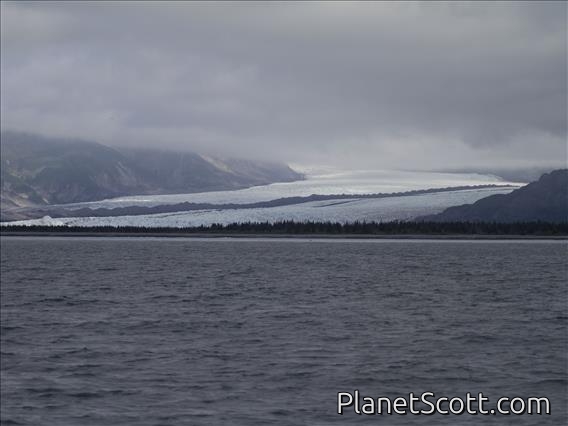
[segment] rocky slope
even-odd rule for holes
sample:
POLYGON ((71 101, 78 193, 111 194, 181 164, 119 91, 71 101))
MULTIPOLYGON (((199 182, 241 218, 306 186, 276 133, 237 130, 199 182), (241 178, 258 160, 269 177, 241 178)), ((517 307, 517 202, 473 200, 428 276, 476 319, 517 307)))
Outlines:
POLYGON ((12 207, 92 201, 119 196, 142 194, 161 194, 235 189, 278 182, 300 180, 302 176, 283 164, 257 162, 242 160, 212 158, 189 152, 169 152, 123 148, 118 149, 87 141, 54 139, 28 134, 12 132, 1 132, 1 191, 0 198, 2 211, 12 207))
POLYGON ((471 221, 510 222, 543 221, 559 223, 568 221, 568 169, 560 169, 542 175, 538 181, 531 183, 508 194, 495 195, 484 198, 472 204, 452 207, 439 214, 435 215, 422 217, 423 220, 444 222, 449 221, 471 221))

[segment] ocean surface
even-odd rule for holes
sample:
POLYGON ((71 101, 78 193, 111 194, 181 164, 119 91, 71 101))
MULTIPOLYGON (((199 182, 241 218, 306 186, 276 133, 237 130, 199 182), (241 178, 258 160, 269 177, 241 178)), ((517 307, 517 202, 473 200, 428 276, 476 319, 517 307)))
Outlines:
POLYGON ((459 241, 246 239, 95 238, 5 237, 1 238, 1 378, 0 415, 2 425, 195 425, 466 424, 565 425, 567 421, 568 317, 568 247, 566 241, 459 241), (438 397, 483 393, 492 408, 499 397, 549 397, 552 415, 404 415, 359 416, 349 409, 342 416, 337 414, 337 392, 353 392, 356 388, 363 396, 405 396, 430 391, 438 397))

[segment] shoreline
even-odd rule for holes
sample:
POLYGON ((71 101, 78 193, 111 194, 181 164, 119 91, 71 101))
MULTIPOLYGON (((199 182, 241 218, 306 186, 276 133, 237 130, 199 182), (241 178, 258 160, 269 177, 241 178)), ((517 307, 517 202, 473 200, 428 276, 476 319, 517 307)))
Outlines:
POLYGON ((64 232, 51 231, 41 232, 1 231, 0 237, 68 237, 72 238, 81 237, 97 238, 104 237, 118 238, 122 237, 135 238, 184 238, 207 239, 223 238, 246 239, 319 239, 323 240, 330 239, 351 239, 355 240, 362 239, 393 240, 561 240, 568 241, 568 235, 510 235, 488 234, 295 234, 273 233, 241 233, 221 232, 217 233, 151 232, 64 232))

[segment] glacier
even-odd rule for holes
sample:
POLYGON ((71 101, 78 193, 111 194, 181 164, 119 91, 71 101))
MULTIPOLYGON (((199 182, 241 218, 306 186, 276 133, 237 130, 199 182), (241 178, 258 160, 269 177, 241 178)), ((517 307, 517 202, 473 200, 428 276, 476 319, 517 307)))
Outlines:
POLYGON ((173 227, 181 228, 204 225, 255 222, 275 222, 287 220, 300 221, 323 221, 340 222, 410 220, 418 216, 438 213, 451 206, 472 203, 489 195, 509 193, 516 188, 483 188, 423 194, 418 195, 395 196, 387 198, 354 198, 319 201, 314 201, 298 204, 274 207, 258 208, 211 209, 147 215, 102 217, 77 217, 55 218, 46 217, 39 219, 10 222, 11 225, 81 226, 86 227, 100 226, 173 227))
POLYGON ((183 202, 222 204, 231 203, 242 204, 268 201, 286 197, 307 196, 314 194, 324 195, 345 194, 357 195, 379 193, 391 193, 438 188, 465 186, 486 185, 490 184, 522 186, 524 183, 505 181, 495 176, 472 173, 452 173, 376 170, 350 170, 324 169, 316 167, 295 167, 305 174, 306 180, 283 183, 277 183, 238 190, 180 194, 134 196, 120 197, 93 202, 66 204, 64 208, 110 208, 134 206, 143 206, 150 207, 167 204, 178 204, 183 202))

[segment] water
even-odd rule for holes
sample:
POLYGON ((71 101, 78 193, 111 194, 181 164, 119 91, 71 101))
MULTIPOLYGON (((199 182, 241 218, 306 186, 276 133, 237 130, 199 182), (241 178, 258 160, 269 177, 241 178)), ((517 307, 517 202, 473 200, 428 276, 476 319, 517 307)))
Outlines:
POLYGON ((1 424, 50 425, 187 425, 468 424, 567 424, 567 242, 368 241, 250 240, 119 238, 6 238, 1 239, 1 424), (494 403, 500 396, 546 396, 551 400, 552 415, 494 416, 417 416, 409 415, 359 416, 348 410, 342 417, 336 414, 336 393, 356 390, 368 396, 407 396, 409 392, 464 397, 466 392, 482 392, 494 403))

